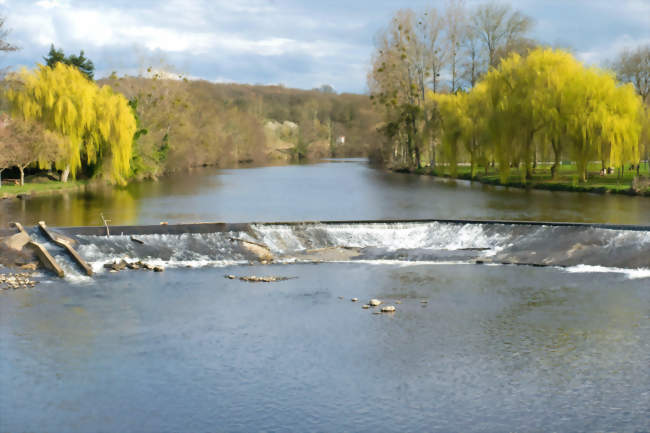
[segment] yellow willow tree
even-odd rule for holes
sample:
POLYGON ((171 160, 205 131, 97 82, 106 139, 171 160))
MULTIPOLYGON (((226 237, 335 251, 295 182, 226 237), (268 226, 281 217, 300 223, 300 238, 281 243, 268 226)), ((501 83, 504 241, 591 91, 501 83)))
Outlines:
POLYGON ((501 183, 506 183, 510 174, 510 168, 514 165, 519 163, 521 149, 519 145, 522 137, 520 124, 522 120, 520 111, 523 100, 521 96, 524 89, 518 89, 518 76, 517 69, 523 68, 523 60, 519 55, 515 54, 502 61, 498 69, 490 69, 483 82, 487 87, 486 93, 490 108, 488 115, 487 126, 493 145, 494 150, 493 154, 498 164, 500 179, 501 183))
POLYGON ((467 111, 467 95, 462 93, 454 94, 448 94, 434 93, 430 91, 427 96, 431 104, 436 107, 439 117, 442 133, 441 138, 442 150, 442 154, 445 161, 449 166, 449 174, 453 177, 457 177, 457 168, 459 152, 459 146, 464 139, 467 133, 469 120, 466 115, 467 111))
POLYGON ((463 96, 465 102, 463 106, 465 113, 464 141, 466 149, 470 156, 470 173, 472 180, 475 176, 478 162, 483 164, 487 173, 489 161, 492 149, 488 126, 489 113, 491 109, 487 86, 485 82, 480 82, 467 94, 463 96))
POLYGON ((539 128, 534 132, 540 133, 542 145, 549 145, 554 157, 554 163, 550 170, 553 178, 557 177, 558 171, 566 140, 566 117, 570 109, 570 102, 566 96, 567 92, 567 87, 571 82, 571 78, 582 73, 585 68, 569 53, 561 50, 543 49, 536 49, 527 56, 526 63, 527 74, 533 77, 529 91, 528 99, 531 107, 530 114, 534 124, 539 128))
POLYGON ((136 121, 126 98, 114 92, 107 85, 100 88, 93 82, 89 80, 75 67, 58 63, 52 68, 39 65, 37 69, 31 71, 24 69, 10 77, 10 84, 7 94, 13 113, 25 119, 41 122, 47 129, 58 133, 64 138, 61 155, 55 162, 57 169, 63 170, 62 180, 67 181, 68 172, 75 176, 77 171, 82 165, 82 158, 88 165, 95 164, 100 165, 100 172, 112 182, 124 184, 130 173, 130 165, 133 137, 136 130, 136 121))
POLYGON ((598 158, 618 168, 622 168, 627 163, 639 163, 639 141, 641 129, 641 104, 640 99, 629 85, 618 86, 613 75, 591 67, 572 77, 570 82, 566 87, 565 95, 571 108, 568 112, 567 121, 567 134, 571 141, 571 153, 576 163, 581 182, 587 181, 587 168, 589 161, 598 158))

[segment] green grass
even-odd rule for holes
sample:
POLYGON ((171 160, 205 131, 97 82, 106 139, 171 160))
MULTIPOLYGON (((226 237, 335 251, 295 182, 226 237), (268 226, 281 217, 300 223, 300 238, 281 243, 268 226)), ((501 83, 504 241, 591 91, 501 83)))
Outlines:
MULTIPOLYGON (((599 176, 601 165, 597 162, 588 165, 588 177, 587 182, 580 182, 576 166, 572 164, 564 164, 559 167, 557 179, 551 179, 550 164, 538 165, 533 174, 532 179, 522 180, 521 171, 512 168, 506 183, 501 183, 499 174, 496 168, 489 168, 487 175, 483 167, 476 170, 474 180, 488 184, 528 188, 553 190, 585 192, 635 194, 631 187, 636 174, 636 170, 624 170, 620 178, 616 172, 609 175, 599 176)), ((423 168, 415 171, 417 173, 445 177, 449 177, 448 170, 423 168)), ((469 166, 458 166, 458 179, 471 179, 469 166)), ((641 168, 640 175, 646 179, 650 177, 646 163, 641 168)), ((650 196, 650 186, 639 194, 650 196)))
POLYGON ((5 195, 9 196, 13 196, 21 194, 36 194, 48 192, 54 192, 71 189, 75 189, 83 186, 87 184, 87 181, 81 180, 69 180, 65 183, 56 181, 32 183, 25 182, 24 186, 16 185, 3 185, 0 189, 0 197, 5 195))

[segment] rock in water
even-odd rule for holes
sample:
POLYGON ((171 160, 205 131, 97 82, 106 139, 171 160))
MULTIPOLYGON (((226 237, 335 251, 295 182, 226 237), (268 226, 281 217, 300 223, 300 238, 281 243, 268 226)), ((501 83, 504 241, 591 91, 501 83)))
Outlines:
POLYGON ((153 271, 156 272, 163 272, 164 270, 165 269, 161 266, 154 266, 153 271))
POLYGON ((366 304, 361 307, 364 309, 369 309, 370 307, 370 305, 366 304))
POLYGON ((394 306, 388 305, 381 308, 381 310, 382 313, 388 313, 395 312, 396 308, 394 306))
POLYGON ((358 302, 358 298, 354 297, 355 298, 351 298, 351 302, 358 302))
POLYGON ((369 305, 375 307, 380 305, 383 302, 377 299, 372 299, 369 301, 369 305))
POLYGON ((235 241, 239 243, 246 251, 254 255, 257 261, 267 264, 273 261, 274 257, 269 248, 264 245, 249 241, 237 238, 231 238, 231 241, 235 241))
POLYGON ((24 232, 20 232, 1 240, 2 244, 8 248, 15 251, 21 251, 26 244, 30 242, 30 238, 28 234, 24 232))

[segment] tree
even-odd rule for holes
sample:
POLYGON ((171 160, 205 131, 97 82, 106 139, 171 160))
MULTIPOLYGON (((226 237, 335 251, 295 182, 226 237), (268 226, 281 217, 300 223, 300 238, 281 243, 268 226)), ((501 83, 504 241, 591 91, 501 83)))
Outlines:
POLYGON ((429 64, 432 89, 434 93, 438 93, 438 80, 442 70, 446 64, 447 60, 447 53, 444 42, 444 31, 445 21, 435 8, 430 8, 424 12, 422 16, 419 20, 419 24, 422 28, 423 43, 427 54, 429 64))
POLYGON ((74 55, 72 54, 66 57, 62 49, 56 49, 52 43, 47 56, 43 58, 46 62, 46 66, 53 68, 58 63, 74 66, 78 69, 92 81, 94 78, 94 70, 95 68, 93 63, 90 59, 86 58, 83 50, 81 50, 79 55, 74 55))
POLYGON ((24 185, 24 171, 28 166, 37 162, 43 168, 47 168, 53 158, 56 158, 60 137, 44 129, 42 125, 34 121, 17 118, 12 119, 6 118, 0 128, 0 152, 4 155, 0 157, 0 171, 6 168, 14 166, 18 168, 20 172, 20 186, 24 185))
POLYGON ((5 27, 6 19, 4 16, 0 16, 0 51, 4 52, 15 51, 19 48, 18 47, 6 41, 6 39, 10 31, 5 27))
POLYGON ((649 103, 650 89, 650 44, 644 44, 632 50, 628 49, 624 50, 612 64, 613 70, 617 73, 617 78, 624 82, 628 82, 633 84, 644 102, 649 103))
POLYGON ((508 47, 514 46, 532 27, 532 21, 530 18, 518 11, 513 11, 509 5, 496 3, 495 2, 478 6, 472 17, 472 24, 473 30, 478 36, 482 42, 486 51, 488 60, 488 66, 493 68, 497 66, 500 60, 509 53, 508 47))
POLYGON ((461 52, 461 45, 467 32, 466 27, 466 14, 462 0, 449 0, 445 11, 445 15, 447 52, 451 76, 450 85, 450 90, 452 94, 458 89, 459 69, 459 59, 461 52))
POLYGON ((24 69, 9 78, 9 88, 6 94, 15 117, 41 122, 48 130, 59 133, 64 139, 61 145, 63 150, 56 162, 56 167, 63 170, 62 180, 66 182, 68 173, 76 174, 77 169, 81 167, 83 158, 88 166, 97 166, 97 171, 113 182, 124 184, 130 173, 130 162, 133 138, 136 131, 136 121, 126 98, 114 92, 107 85, 100 88, 93 82, 88 80, 77 68, 57 62, 54 67, 41 66, 31 71, 24 69))
POLYGON ((387 120, 383 130, 394 144, 393 151, 394 158, 409 166, 420 167, 423 140, 422 131, 426 128, 422 124, 427 117, 425 110, 425 103, 428 63, 425 47, 417 37, 418 23, 415 13, 411 9, 397 11, 389 28, 379 35, 377 51, 369 77, 369 86, 371 90, 371 96, 377 105, 385 109, 387 120))

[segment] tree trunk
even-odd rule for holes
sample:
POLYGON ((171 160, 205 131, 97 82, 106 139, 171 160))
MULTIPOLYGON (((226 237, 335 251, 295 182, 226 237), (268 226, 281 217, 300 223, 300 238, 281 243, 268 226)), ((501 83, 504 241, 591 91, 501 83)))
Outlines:
POLYGON ((20 166, 18 166, 20 173, 20 186, 24 186, 24 167, 20 166))
POLYGON ((560 146, 556 145, 556 144, 555 140, 551 140, 553 141, 551 142, 554 154, 554 163, 552 167, 551 168, 551 175, 553 180, 557 179, 558 175, 558 169, 560 165, 560 152, 558 148, 560 146))
POLYGON ((2 186, 2 172, 4 169, 5 168, 0 168, 0 189, 2 186))
POLYGON ((67 166, 66 166, 61 175, 61 182, 65 183, 67 182, 70 171, 70 169, 69 165, 67 166))

